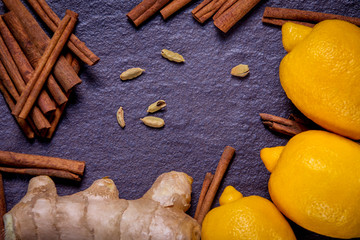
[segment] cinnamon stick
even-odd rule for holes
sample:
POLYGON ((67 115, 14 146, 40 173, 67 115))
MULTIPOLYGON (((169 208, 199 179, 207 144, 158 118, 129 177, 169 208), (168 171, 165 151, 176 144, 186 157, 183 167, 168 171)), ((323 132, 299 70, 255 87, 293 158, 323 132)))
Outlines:
MULTIPOLYGON (((16 42, 9 30, 6 26, 1 16, 0 17, 0 33, 1 37, 0 42, 1 48, 7 48, 6 50, 7 58, 1 57, 1 59, 4 63, 5 66, 9 74, 13 79, 17 77, 21 88, 22 89, 18 92, 22 92, 25 87, 26 83, 30 81, 29 77, 33 70, 30 64, 22 53, 22 52, 19 46, 16 42)), ((56 105, 45 90, 41 91, 41 92, 37 101, 37 104, 44 114, 48 114, 56 109, 56 105)))
POLYGON ((310 27, 312 27, 316 25, 313 23, 304 22, 291 20, 286 20, 274 18, 269 18, 263 17, 262 20, 263 23, 272 24, 272 25, 281 26, 287 22, 291 22, 302 25, 310 27))
MULTIPOLYGON (((16 15, 18 19, 21 23, 33 43, 36 45, 42 55, 50 41, 49 37, 46 34, 34 18, 26 8, 21 2, 20 0, 2 0, 6 7, 16 15)), ((53 72, 54 76, 59 82, 63 89, 64 89, 65 93, 81 82, 80 78, 78 76, 67 62, 63 56, 60 56, 54 67, 53 72)), ((4 17, 5 22, 8 23, 5 15, 4 17)))
POLYGON ((162 16, 164 20, 165 20, 173 14, 179 10, 192 1, 193 0, 174 0, 172 1, 160 11, 160 13, 162 16))
POLYGON ((130 11, 127 15, 127 16, 134 24, 137 27, 157 12, 171 0, 144 0, 140 3, 130 11))
MULTIPOLYGON (((9 12, 2 16, 5 21, 17 42, 24 52, 23 52, 33 68, 36 68, 40 59, 42 55, 38 49, 30 39, 28 35, 25 30, 16 16, 13 12, 9 12)), ((67 98, 58 84, 53 75, 50 75, 47 81, 46 80, 47 87, 50 93, 58 105, 62 105, 63 103, 67 102, 67 98)))
MULTIPOLYGON (((15 117, 15 118, 23 132, 28 139, 33 139, 35 136, 35 134, 31 127, 26 120, 25 120, 18 118, 15 117)), ((4 98, 10 109, 11 110, 14 108, 15 104, 12 98, 3 85, 1 79, 0 81, 0 91, 2 94, 4 98)), ((0 77, 1 78, 1 75, 0 77)))
POLYGON ((204 179, 202 187, 199 198, 195 213, 194 218, 196 220, 198 220, 198 216, 201 209, 202 208, 204 199, 211 183, 213 179, 214 175, 212 173, 208 172, 207 172, 204 179))
POLYGON ((4 238, 5 227, 4 224, 3 217, 6 213, 6 205, 4 189, 3 184, 3 180, 1 172, 0 175, 0 239, 3 240, 4 238))
POLYGON ((32 168, 53 169, 66 171, 82 176, 85 168, 85 162, 81 161, 77 161, 59 158, 53 157, 44 156, 28 154, 19 153, 4 151, 0 151, 0 164, 3 165, 19 168, 32 168))
POLYGON ((292 120, 276 116, 269 114, 264 113, 260 113, 260 116, 262 121, 264 125, 268 126, 271 130, 284 134, 291 136, 293 136, 301 132, 305 131, 309 129, 304 123, 299 121, 300 120, 292 120))
POLYGON ((198 22, 203 23, 210 18, 220 9, 222 5, 226 3, 226 0, 204 0, 203 2, 198 5, 194 10, 193 8, 192 14, 193 16, 198 22))
POLYGON ((221 15, 217 15, 214 22, 215 26, 225 33, 229 31, 231 27, 232 27, 240 20, 252 9, 262 0, 239 0, 237 1, 232 1, 233 4, 231 6, 226 5, 227 9, 223 9, 220 11, 222 11, 221 15))
MULTIPOLYGON (((14 100, 17 101, 20 97, 15 87, 6 70, 1 61, 0 62, 0 79, 3 85, 7 90, 14 100)), ((47 119, 45 117, 40 110, 35 106, 31 112, 30 118, 31 118, 35 126, 38 131, 42 131, 50 128, 51 126, 47 119)), ((15 107, 14 105, 13 110, 15 107)))
POLYGON ((74 28, 77 18, 77 14, 69 10, 67 10, 64 18, 61 22, 42 57, 31 78, 15 107, 12 114, 21 118, 26 119, 36 100, 50 73, 70 35, 74 28))
MULTIPOLYGON (((36 12, 38 15, 51 30, 55 32, 58 27, 61 20, 45 1, 46 0, 27 0, 28 2, 36 12)), ((97 63, 100 59, 86 46, 84 42, 80 41, 74 34, 71 34, 69 42, 67 44, 68 48, 81 60, 85 63, 91 66, 97 63)))
POLYGON ((317 12, 309 11, 294 9, 280 8, 270 7, 266 7, 264 11, 263 18, 278 19, 288 20, 292 20, 304 22, 316 23, 324 20, 333 19, 337 19, 347 21, 356 25, 360 26, 360 18, 355 17, 351 17, 333 14, 317 12))
POLYGON ((207 192, 205 197, 200 211, 197 220, 199 223, 201 225, 205 216, 208 212, 210 210, 211 206, 216 194, 221 182, 229 164, 235 153, 235 149, 229 146, 226 146, 222 155, 220 159, 212 181, 207 192))
POLYGON ((46 175, 48 176, 61 178, 73 180, 78 181, 82 180, 81 179, 78 175, 62 170, 51 169, 31 168, 14 168, 4 167, 0 166, 0 172, 14 173, 19 174, 30 175, 34 175, 38 176, 39 175, 46 175))

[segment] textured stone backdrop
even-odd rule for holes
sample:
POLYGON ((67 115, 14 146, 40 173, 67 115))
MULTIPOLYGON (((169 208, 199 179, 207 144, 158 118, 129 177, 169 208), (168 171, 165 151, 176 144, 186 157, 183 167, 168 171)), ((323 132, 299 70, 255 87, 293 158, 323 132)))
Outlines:
MULTIPOLYGON (((263 1, 226 34, 221 33, 210 20, 202 26, 191 17, 191 10, 202 1, 196 0, 165 22, 158 13, 138 29, 127 20, 126 15, 141 0, 48 0, 49 4, 61 18, 67 8, 79 13, 79 21, 75 33, 102 59, 96 66, 83 68, 80 74, 83 83, 77 87, 55 134, 50 142, 27 140, 19 129, 2 97, 0 97, 0 150, 45 155, 87 161, 86 171, 83 181, 79 183, 55 179, 59 195, 71 194, 89 187, 94 180, 107 176, 114 180, 119 190, 121 198, 133 199, 141 197, 160 173, 173 170, 186 172, 194 178, 192 200, 189 214, 193 216, 205 173, 214 170, 225 146, 229 145, 237 149, 236 155, 220 187, 219 194, 228 185, 232 185, 246 196, 259 195, 269 199, 267 184, 269 174, 260 159, 259 152, 262 148, 285 144, 290 138, 269 132, 262 124, 258 114, 264 112, 284 117, 298 112, 286 96, 279 83, 278 70, 279 63, 286 53, 282 46, 280 28, 262 24, 261 19, 265 6, 294 8, 360 17, 360 0, 304 0, 298 1, 276 0, 263 1), (167 124, 163 129, 150 129, 138 120, 146 115, 147 105, 159 99, 167 100, 166 110, 151 115, 162 117, 167 124), (132 67, 146 68, 146 72, 138 78, 124 83, 118 78, 121 72, 132 67), (185 64, 172 63, 161 57, 160 51, 164 48, 180 53, 187 59, 185 64), (240 79, 230 75, 231 68, 239 64, 248 64, 251 72, 247 77, 240 79), (116 110, 123 105, 127 126, 122 130, 116 121, 116 110)), ((5 191, 8 211, 25 195, 30 177, 25 176, 4 174, 5 191)), ((310 232, 291 223, 298 239, 329 239, 310 232)), ((1 14, 7 11, 0 2, 1 14)), ((218 206, 219 193, 213 205, 218 206)))

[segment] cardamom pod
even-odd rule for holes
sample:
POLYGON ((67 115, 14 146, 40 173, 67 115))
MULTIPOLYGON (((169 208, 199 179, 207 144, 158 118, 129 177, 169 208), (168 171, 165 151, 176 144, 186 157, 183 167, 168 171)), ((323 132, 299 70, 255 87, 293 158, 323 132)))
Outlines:
POLYGON ((127 70, 122 73, 121 72, 120 79, 124 81, 125 80, 127 80, 135 78, 141 75, 145 70, 140 68, 131 68, 127 70))
POLYGON ((166 102, 163 100, 159 100, 153 103, 148 107, 147 112, 152 113, 153 113, 160 110, 166 106, 166 102))
POLYGON ((182 55, 179 54, 166 49, 163 49, 161 52, 162 56, 167 59, 171 61, 178 62, 178 63, 185 62, 185 60, 182 55))
POLYGON ((123 128, 125 127, 124 112, 122 107, 120 107, 117 112, 117 120, 120 126, 123 128))
POLYGON ((156 128, 160 128, 164 126, 165 124, 164 120, 158 117, 150 116, 146 116, 148 117, 140 118, 140 119, 145 125, 151 127, 156 128))
POLYGON ((244 77, 249 74, 249 69, 248 65, 245 65, 241 64, 239 65, 235 66, 237 67, 232 68, 231 73, 233 76, 244 77))

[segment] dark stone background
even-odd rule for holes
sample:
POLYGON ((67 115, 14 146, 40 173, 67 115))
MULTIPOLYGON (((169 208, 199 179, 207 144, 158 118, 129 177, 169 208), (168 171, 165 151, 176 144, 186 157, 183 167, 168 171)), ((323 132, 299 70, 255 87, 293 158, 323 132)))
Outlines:
MULTIPOLYGON (((229 145, 236 148, 236 155, 225 176, 213 206, 218 206, 219 195, 227 185, 232 185, 246 196, 259 195, 269 199, 267 184, 269 175, 258 154, 262 148, 286 144, 289 138, 269 131, 262 125, 258 113, 263 112, 285 117, 292 113, 299 113, 286 96, 279 83, 278 70, 279 63, 286 53, 282 46, 280 28, 262 24, 261 19, 265 6, 284 7, 318 11, 360 17, 360 0, 305 0, 299 1, 273 0, 263 1, 226 34, 221 33, 209 20, 204 26, 195 21, 190 11, 202 1, 194 1, 165 22, 158 13, 138 29, 127 20, 126 14, 141 1, 107 0, 48 0, 49 4, 61 18, 67 8, 79 13, 79 20, 75 34, 88 45, 102 60, 93 67, 84 66, 80 74, 83 83, 77 87, 55 134, 51 141, 28 141, 19 129, 2 97, 0 99, 0 149, 10 151, 43 155, 86 161, 86 173, 81 183, 55 179, 59 195, 71 194, 89 187, 94 180, 107 176, 114 180, 119 190, 121 198, 134 199, 141 197, 160 174, 173 170, 186 172, 194 178, 192 200, 192 206, 188 213, 193 216, 205 173, 214 170, 225 146, 229 145), (162 129, 150 129, 138 120, 146 115, 147 106, 158 99, 166 99, 167 105, 165 110, 151 115, 163 117, 167 125, 162 129), (147 71, 138 78, 124 83, 118 78, 121 72, 132 67, 143 67, 147 71), (186 64, 177 64, 162 58, 160 52, 164 48, 181 53, 186 59, 186 64), (239 79, 230 75, 231 68, 239 64, 248 64, 251 72, 247 77, 239 79), (125 109, 126 129, 121 129, 116 120, 116 111, 121 106, 125 109)), ((8 211, 24 196, 30 176, 4 174, 4 181, 8 211)), ((291 223, 298 239, 330 239, 315 234, 291 223)), ((7 12, 0 2, 0 12, 7 12)))

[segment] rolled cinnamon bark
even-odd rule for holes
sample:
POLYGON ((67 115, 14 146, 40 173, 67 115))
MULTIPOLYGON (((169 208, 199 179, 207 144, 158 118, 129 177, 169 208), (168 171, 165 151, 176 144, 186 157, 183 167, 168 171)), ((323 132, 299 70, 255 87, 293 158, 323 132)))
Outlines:
POLYGON ((143 1, 131 10, 127 15, 128 18, 133 22, 135 26, 139 26, 140 25, 149 18, 157 12, 171 0, 143 0, 143 1))
MULTIPOLYGON (((50 29, 55 32, 61 20, 50 7, 45 0, 27 0, 39 16, 50 29)), ((67 44, 68 48, 85 63, 91 66, 97 63, 100 59, 86 46, 84 42, 80 41, 74 34, 72 34, 68 43, 67 44)))
POLYGON ((44 156, 28 154, 19 153, 4 151, 0 151, 0 164, 3 165, 15 167, 20 168, 36 168, 53 169, 62 170, 74 173, 81 176, 83 175, 85 167, 85 162, 81 161, 77 161, 59 158, 53 157, 44 156))
POLYGON ((160 11, 160 13, 162 16, 164 20, 165 20, 173 14, 179 10, 192 1, 193 0, 174 0, 172 1, 160 11))
POLYGON ((360 26, 360 18, 355 17, 351 17, 333 14, 317 12, 308 11, 295 9, 280 8, 270 7, 266 7, 264 11, 263 16, 265 18, 273 18, 287 20, 292 20, 299 21, 316 23, 322 21, 330 19, 337 19, 347 21, 359 26, 360 26))
MULTIPOLYGON (((23 52, 33 68, 36 68, 40 59, 42 55, 38 49, 30 39, 28 35, 25 30, 16 16, 13 12, 8 12, 2 16, 8 26, 16 41, 24 52, 23 52)), ((50 93, 58 105, 62 105, 68 100, 65 94, 53 76, 54 75, 50 75, 47 81, 46 80, 47 87, 50 93)))
MULTIPOLYGON (((6 7, 15 14, 30 37, 31 41, 35 44, 40 51, 42 55, 50 41, 49 37, 46 34, 34 18, 26 8, 21 2, 20 0, 2 0, 6 7)), ((54 67, 53 72, 55 77, 63 88, 65 93, 81 82, 80 78, 78 76, 71 67, 63 56, 60 56, 54 67)), ((5 22, 7 23, 7 19, 8 18, 4 17, 5 22)))
POLYGON ((61 178, 73 180, 78 181, 82 180, 81 179, 78 175, 62 170, 51 169, 31 168, 14 168, 4 167, 0 166, 0 172, 14 173, 18 174, 31 175, 39 176, 37 175, 46 175, 48 176, 61 178))

